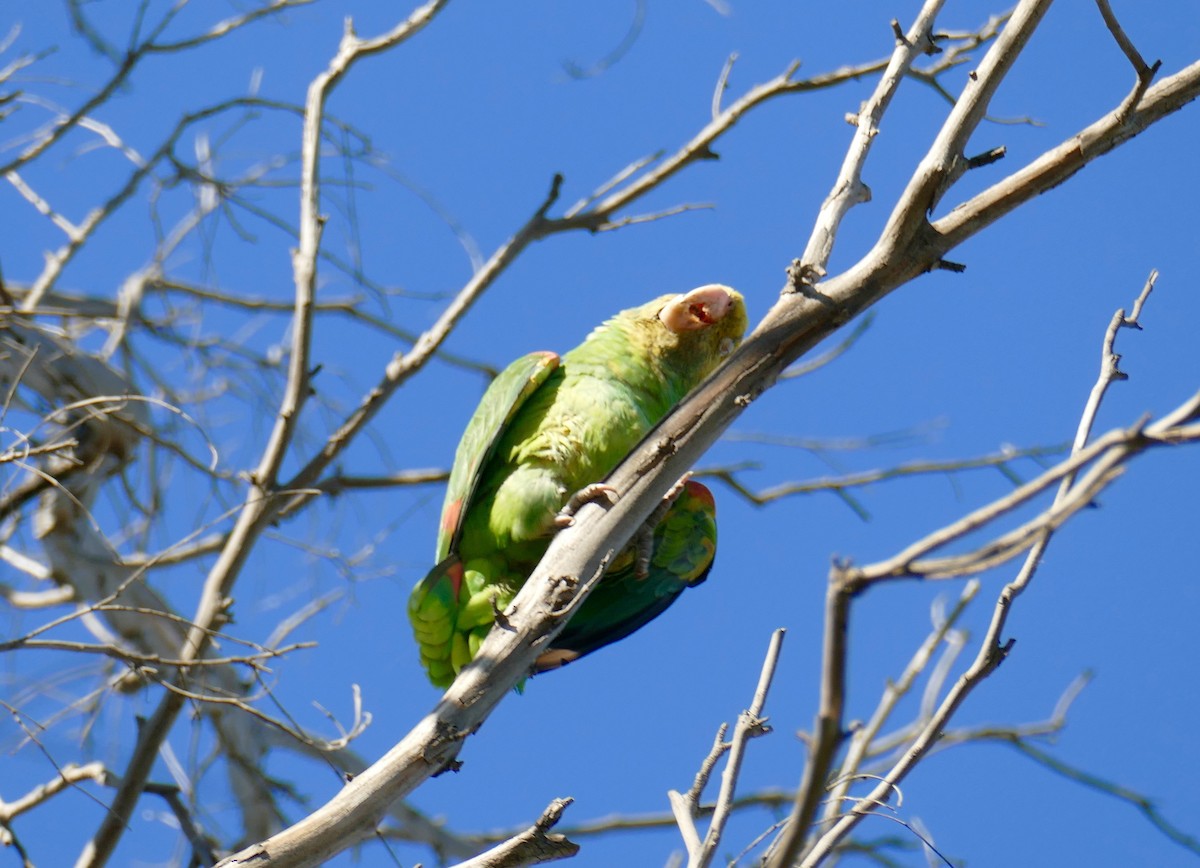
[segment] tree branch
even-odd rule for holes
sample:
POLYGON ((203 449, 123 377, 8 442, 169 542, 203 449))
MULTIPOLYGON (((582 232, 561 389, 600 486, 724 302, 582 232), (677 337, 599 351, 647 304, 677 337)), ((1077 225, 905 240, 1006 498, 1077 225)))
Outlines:
MULTIPOLYGON (((846 813, 817 838, 801 864, 807 868, 818 865, 875 806, 887 802, 900 782, 935 745, 953 715, 971 692, 1001 664, 1011 649, 1014 639, 1000 640, 1015 601, 1031 582, 1056 523, 1046 518, 1038 542, 1033 546, 1018 575, 1001 589, 987 632, 971 665, 956 682, 904 754, 881 779, 879 784, 866 796, 856 801, 846 813)), ((1117 311, 1104 337, 1101 369, 1096 387, 1092 391, 1082 413, 1074 448, 1076 456, 1087 453, 1085 444, 1099 406, 1100 398, 1117 371, 1113 347, 1117 327, 1125 322, 1125 311, 1117 311)), ((1170 437, 1167 430, 1180 428, 1200 416, 1200 392, 1194 397, 1154 424, 1135 426, 1148 435, 1170 437)), ((1083 488, 1090 502, 1092 489, 1087 476, 1074 486, 1074 470, 1063 474, 1060 487, 1051 510, 1078 497, 1075 489, 1083 488)), ((1137 299, 1143 303, 1153 282, 1149 282, 1137 299)), ((1200 442, 1200 426, 1193 425, 1190 435, 1200 442)), ((1094 467, 1089 475, 1111 480, 1113 474, 1097 474, 1094 467)))
MULTIPOLYGON (((300 244, 293 262, 296 290, 292 349, 287 386, 274 429, 266 446, 241 512, 225 545, 205 581, 193 623, 180 655, 184 659, 198 660, 206 647, 210 629, 224 617, 233 585, 258 535, 267 524, 277 473, 290 443, 308 388, 308 364, 316 273, 315 262, 320 241, 318 143, 324 104, 329 93, 357 60, 397 45, 427 25, 448 0, 430 0, 389 32, 372 40, 358 40, 348 19, 338 53, 325 71, 312 82, 306 106, 302 162, 301 227, 300 244)), ((120 787, 96 833, 79 859, 79 866, 104 866, 119 841, 159 751, 186 699, 181 692, 167 690, 151 718, 141 730, 120 787)))
MULTIPOLYGON (((578 511, 574 525, 556 534, 544 558, 505 613, 510 629, 495 629, 436 706, 388 753, 320 808, 285 831, 228 859, 223 865, 253 864, 290 865, 311 864, 343 849, 371 829, 391 801, 406 794, 427 777, 451 765, 462 745, 515 683, 526 676, 541 648, 563 625, 561 614, 577 605, 587 583, 636 531, 664 494, 729 424, 776 380, 785 367, 847 321, 914 277, 934 267, 948 250, 1053 184, 1056 175, 1017 173, 997 206, 995 193, 981 193, 984 203, 968 221, 956 210, 932 230, 923 215, 948 176, 935 160, 904 194, 885 233, 868 254, 848 270, 813 287, 792 286, 730 359, 671 413, 605 481, 621 495, 616 505, 587 504, 578 511)), ((983 115, 987 101, 1013 57, 1043 10, 1044 3, 1024 2, 990 51, 963 102, 953 110, 931 154, 944 156, 983 115)), ((1199 64, 1150 89, 1132 116, 1131 124, 1147 125, 1186 104, 1200 81, 1199 64)), ((1174 415, 1127 439, 1143 443, 1148 430, 1157 443, 1199 434, 1182 426, 1189 407, 1181 407, 1174 415)), ((1132 136, 1131 131, 1104 139, 1108 147, 1080 152, 1080 166, 1132 136)))
POLYGON ((553 800, 535 824, 524 832, 488 851, 459 864, 456 868, 514 868, 572 857, 577 854, 580 848, 561 834, 549 834, 549 830, 556 825, 566 808, 574 801, 570 798, 553 800))
POLYGON ((750 739, 770 732, 766 719, 762 716, 767 696, 777 666, 785 630, 781 627, 773 632, 750 708, 740 714, 734 730, 715 808, 702 848, 694 862, 696 868, 707 868, 716 856, 717 848, 721 842, 725 826, 733 810, 736 785, 746 747, 750 739))

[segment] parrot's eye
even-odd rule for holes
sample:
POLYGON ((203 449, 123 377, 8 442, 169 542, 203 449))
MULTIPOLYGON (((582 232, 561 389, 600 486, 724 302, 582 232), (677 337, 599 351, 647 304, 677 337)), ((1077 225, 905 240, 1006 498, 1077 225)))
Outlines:
POLYGON ((729 337, 724 337, 720 342, 718 348, 718 352, 721 357, 728 356, 733 350, 735 346, 735 343, 733 339, 729 337))

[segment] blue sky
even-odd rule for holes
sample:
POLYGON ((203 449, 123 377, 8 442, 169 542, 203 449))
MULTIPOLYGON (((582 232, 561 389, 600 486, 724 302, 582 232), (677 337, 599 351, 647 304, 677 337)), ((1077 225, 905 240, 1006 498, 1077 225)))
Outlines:
MULTIPOLYGON (((346 271, 322 265, 320 299, 366 294, 365 309, 413 333, 430 325, 473 267, 445 214, 487 255, 538 207, 555 172, 565 175, 560 211, 639 157, 681 145, 708 120, 712 88, 728 54, 738 52, 727 100, 800 58, 805 76, 886 55, 893 15, 907 26, 919 3, 803 4, 730 0, 726 15, 703 2, 646 2, 643 29, 616 63, 579 79, 567 67, 590 68, 623 40, 636 5, 460 0, 402 48, 362 62, 335 92, 328 109, 373 149, 349 185, 327 184, 325 248, 394 292, 385 299, 346 271)), ((952 252, 966 272, 927 274, 884 300, 854 350, 813 375, 782 383, 753 404, 700 467, 755 462, 740 478, 752 487, 924 459, 949 459, 1069 441, 1098 368, 1101 338, 1114 310, 1130 305, 1152 267, 1162 272, 1137 332, 1122 331, 1117 348, 1130 380, 1114 385, 1096 423, 1100 431, 1173 408, 1200 387, 1198 108, 1189 106, 952 252), (817 451, 753 441, 758 435, 829 440, 908 432, 872 449, 817 451)), ((824 583, 831 556, 872 562, 1011 488, 1000 472, 981 470, 890 482, 855 493, 868 522, 828 493, 753 507, 716 482, 721 540, 713 575, 644 631, 507 699, 462 751, 463 771, 426 782, 410 803, 464 834, 529 824, 553 797, 575 797, 563 823, 667 810, 666 790, 688 787, 718 725, 748 705, 771 630, 789 629, 768 709, 774 733, 751 744, 738 791, 795 787, 816 705, 824 583)), ((1008 623, 1014 652, 955 718, 960 726, 1041 721, 1080 672, 1094 674, 1051 750, 1055 757, 1151 797, 1171 822, 1200 837, 1193 627, 1200 606, 1196 448, 1149 454, 1054 539, 1039 575, 1008 623)), ((496 367, 531 349, 567 350, 610 314, 662 293, 720 281, 745 292, 753 323, 770 308, 832 182, 852 131, 842 118, 871 93, 873 77, 831 90, 779 98, 749 113, 716 147, 722 159, 690 166, 628 213, 699 201, 716 207, 610 233, 555 236, 529 248, 463 321, 444 349, 496 367)), ((356 683, 374 720, 355 749, 376 758, 436 702, 418 667, 404 611, 409 588, 429 569, 442 490, 429 487, 352 494, 314 507, 260 543, 236 588, 238 634, 262 641, 281 619, 328 593, 336 600, 291 636, 320 644, 274 666, 276 695, 302 724, 333 734, 318 704, 347 720, 356 683)), ((944 854, 977 868, 1017 864, 1178 865, 1196 861, 1126 804, 1062 779, 1000 744, 960 746, 929 759, 906 781, 899 819, 920 823, 944 854)), ((391 26, 401 12, 391 3, 317 2, 188 54, 153 57, 96 115, 147 154, 189 109, 248 92, 295 103, 333 52, 346 14, 364 37, 391 26)), ((1033 117, 1038 125, 984 123, 971 142, 975 152, 1005 144, 1008 158, 964 177, 943 208, 998 180, 1120 103, 1134 76, 1091 3, 1055 6, 992 105, 997 118, 1033 117)), ((340 464, 350 474, 445 466, 486 381, 478 373, 438 361, 402 389, 340 464)), ((855 605, 848 718, 865 718, 928 631, 930 603, 963 587, 958 581, 877 587, 855 605)), ((949 107, 930 87, 908 81, 888 113, 863 177, 874 193, 842 226, 830 271, 844 270, 870 247, 949 107)), ((243 209, 208 224, 167 261, 169 274, 245 296, 291 298, 290 238, 243 209)), ((313 359, 323 365, 293 468, 376 380, 398 342, 359 323, 331 316, 318 320, 313 359)), ((0 30, 22 29, 0 62, 56 44, 59 50, 24 72, 23 89, 73 107, 108 73, 109 63, 71 36, 63 7, 24 0, 0 12, 0 30)), ((60 288, 107 298, 152 254, 155 228, 144 188, 67 266, 60 288)), ((230 470, 251 467, 266 440, 281 382, 276 371, 249 374, 196 418, 230 470)), ((64 213, 78 221, 129 164, 82 132, 23 174, 64 213)), ((229 175, 299 148, 299 121, 284 111, 246 119, 233 112, 184 135, 179 151, 190 159, 203 133, 229 175)), ((1196 59, 1200 21, 1190 3, 1119 3, 1115 10, 1142 53, 1170 74, 1196 59)), ((58 763, 97 757, 120 769, 148 697, 113 697, 86 736, 79 717, 55 725, 43 742, 58 763)), ((95 800, 73 793, 15 826, 39 865, 67 864, 102 817, 95 800)), ((6 281, 30 282, 62 237, 7 185, 0 189, 0 261, 6 281)), ((161 548, 220 515, 235 488, 213 492, 179 468, 151 544, 161 548)), ((663 864, 681 842, 672 829, 582 840, 581 866, 663 864)), ((288 340, 286 318, 211 308, 189 328, 266 349, 288 340)), ((163 865, 177 845, 157 803, 146 800, 113 864, 163 865)), ((11 800, 54 772, 8 722, 0 733, 0 797, 11 800)), ((316 806, 340 785, 328 768, 275 755, 267 770, 316 806)), ((8 654, 2 684, 11 701, 73 660, 8 654)), ((155 583, 183 612, 191 612, 207 561, 160 572, 155 583)), ((237 826, 218 773, 204 781, 204 821, 227 835, 237 826)), ((977 642, 1011 565, 988 573, 965 624, 977 642)), ((168 377, 203 376, 175 347, 147 341, 146 361, 168 377)), ((774 819, 761 809, 736 816, 721 852, 735 855, 774 819)), ((130 31, 126 3, 84 6, 101 31, 120 44, 130 31)), ((240 6, 192 3, 167 33, 182 38, 240 6)), ((942 28, 974 29, 996 9, 980 2, 947 2, 942 28)), ((294 187, 252 190, 247 200, 296 222, 294 187)), ((155 204, 168 228, 193 204, 187 188, 172 187, 155 204)), ((28 713, 49 718, 85 681, 30 699, 28 713)), ((47 117, 26 103, 0 130, 6 144, 47 117)), ((207 742, 182 720, 172 744, 181 757, 207 742)), ((39 613, 6 613, 3 632, 14 635, 40 624, 39 613)), ((912 835, 882 818, 859 827, 863 838, 912 835)), ((393 844, 401 864, 432 860, 424 850, 393 844)), ((109 501, 97 515, 115 535, 123 513, 109 501)), ((381 846, 370 844, 358 864, 390 864, 381 846)), ((37 556, 36 540, 21 534, 12 543, 37 556)), ((335 180, 346 164, 330 157, 323 170, 335 180)), ((960 89, 966 68, 947 75, 946 88, 960 89)), ((1027 479, 1038 471, 1028 460, 1012 467, 1027 479)), ((292 162, 267 177, 294 180, 292 162)), ((292 819, 305 807, 282 800, 292 819)))

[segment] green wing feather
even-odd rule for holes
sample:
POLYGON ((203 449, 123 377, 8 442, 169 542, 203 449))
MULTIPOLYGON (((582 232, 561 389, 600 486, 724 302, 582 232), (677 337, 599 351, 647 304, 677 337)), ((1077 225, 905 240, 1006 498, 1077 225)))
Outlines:
POLYGON ((494 607, 507 605, 502 589, 490 587, 483 572, 463 563, 458 549, 464 517, 470 508, 495 447, 523 405, 559 364, 559 356, 551 352, 533 352, 513 362, 490 384, 461 438, 448 484, 437 538, 436 567, 414 588, 407 608, 422 662, 435 686, 448 686, 457 671, 470 660, 490 626, 494 607))
POLYGON ((714 561, 716 550, 716 524, 715 505, 711 492, 701 483, 689 480, 654 531, 652 552, 647 576, 638 577, 633 551, 628 551, 609 570, 562 632, 552 641, 551 649, 538 658, 534 671, 540 672, 555 668, 623 638, 642 627, 666 610, 683 591, 704 581, 714 561))
POLYGON ((528 354, 513 362, 493 380, 472 417, 459 443, 447 488, 437 542, 435 561, 439 563, 452 553, 456 553, 463 520, 481 480, 485 468, 502 436, 526 401, 559 365, 560 357, 553 352, 543 351, 528 354))

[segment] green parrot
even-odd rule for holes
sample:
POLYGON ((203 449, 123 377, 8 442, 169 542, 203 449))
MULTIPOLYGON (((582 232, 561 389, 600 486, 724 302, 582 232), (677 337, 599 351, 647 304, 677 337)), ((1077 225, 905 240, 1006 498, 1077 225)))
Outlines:
MULTIPOLYGON (((578 502, 607 492, 596 484, 692 389, 738 345, 748 323, 742 295, 729 287, 711 283, 680 295, 667 295, 615 315, 562 357, 550 352, 534 352, 513 362, 489 386, 461 438, 451 473, 439 528, 434 569, 413 589, 408 609, 423 664, 433 685, 444 688, 475 655, 498 613, 510 603, 578 502)), ((589 597, 534 665, 534 672, 550 670, 630 634, 664 611, 684 588, 702 582, 711 566, 716 546, 715 508, 710 491, 698 482, 688 480, 677 487, 650 519, 645 537, 619 553, 589 597)))

